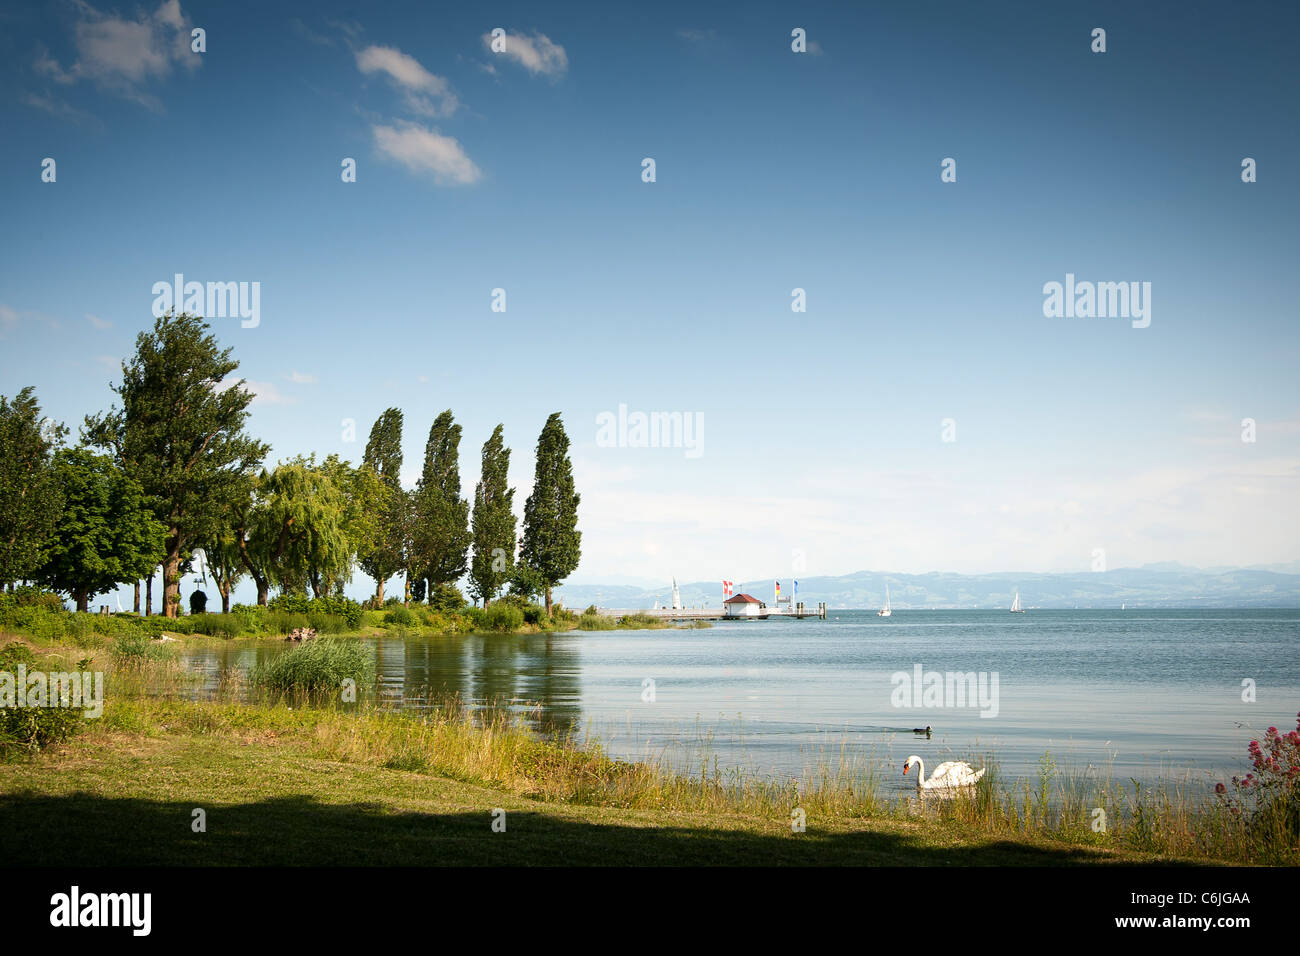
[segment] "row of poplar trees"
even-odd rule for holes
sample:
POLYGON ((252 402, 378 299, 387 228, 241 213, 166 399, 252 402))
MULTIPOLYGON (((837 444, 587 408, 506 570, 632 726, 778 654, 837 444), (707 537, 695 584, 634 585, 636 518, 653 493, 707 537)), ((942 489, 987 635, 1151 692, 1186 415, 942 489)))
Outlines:
POLYGON ((460 427, 447 410, 431 426, 421 478, 411 492, 400 487, 402 411, 390 407, 375 423, 359 466, 336 457, 298 456, 268 468, 262 464, 270 448, 244 431, 252 395, 234 375, 238 366, 198 316, 169 313, 139 337, 111 410, 85 418, 79 447, 65 447, 66 429, 43 418, 32 389, 24 389, 11 401, 0 395, 0 586, 28 580, 66 592, 82 611, 94 595, 134 581, 139 611, 139 579, 162 567, 164 615, 179 615, 181 574, 193 569, 200 550, 227 611, 235 584, 248 577, 264 605, 272 588, 288 593, 339 594, 358 566, 378 582, 376 600, 383 604, 386 581, 404 573, 407 601, 446 593, 465 577, 471 595, 487 605, 507 588, 528 598, 544 592, 549 615, 553 590, 579 563, 581 538, 567 436, 558 413, 549 417, 539 438, 533 491, 525 504, 522 537, 518 537, 508 473, 510 455, 499 424, 482 448, 481 471, 472 502, 461 496, 459 464, 460 427))
POLYGON ((467 575, 470 593, 486 605, 509 584, 512 591, 527 596, 544 592, 547 614, 552 611, 552 588, 573 572, 579 561, 581 535, 576 526, 579 497, 574 486, 568 439, 558 412, 549 417, 538 440, 533 492, 525 503, 523 536, 519 539, 513 505, 515 490, 507 485, 511 450, 504 445, 503 426, 498 424, 481 449, 480 475, 472 504, 461 495, 459 452, 462 431, 448 409, 437 416, 429 430, 420 480, 410 493, 401 488, 403 412, 389 407, 373 425, 361 465, 375 475, 387 490, 377 514, 376 546, 361 558, 359 566, 378 582, 376 600, 383 603, 385 581, 404 571, 407 599, 423 600, 467 575))

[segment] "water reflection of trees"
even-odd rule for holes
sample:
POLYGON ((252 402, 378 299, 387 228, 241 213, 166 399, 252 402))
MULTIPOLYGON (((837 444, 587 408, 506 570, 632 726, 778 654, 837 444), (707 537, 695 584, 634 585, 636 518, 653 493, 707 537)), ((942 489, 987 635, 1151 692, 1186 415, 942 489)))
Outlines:
MULTIPOLYGON (((545 635, 509 635, 475 634, 462 637, 440 637, 403 641, 402 707, 422 709, 452 698, 476 709, 500 709, 520 714, 531 730, 550 736, 564 734, 577 727, 581 713, 579 659, 575 641, 556 640, 545 635)), ((389 675, 389 671, 381 662, 380 673, 389 675)), ((390 683, 396 675, 390 675, 384 682, 390 683)))
MULTIPOLYGON (((549 736, 562 736, 581 728, 581 683, 578 639, 545 635, 474 634, 466 636, 412 637, 378 637, 369 641, 376 657, 376 683, 372 698, 382 705, 420 711, 453 699, 476 710, 497 708, 519 714, 531 730, 549 736)), ((218 646, 190 656, 190 666, 203 675, 203 692, 214 692, 221 671, 235 669, 245 673, 287 650, 281 643, 259 642, 253 644, 218 646)))

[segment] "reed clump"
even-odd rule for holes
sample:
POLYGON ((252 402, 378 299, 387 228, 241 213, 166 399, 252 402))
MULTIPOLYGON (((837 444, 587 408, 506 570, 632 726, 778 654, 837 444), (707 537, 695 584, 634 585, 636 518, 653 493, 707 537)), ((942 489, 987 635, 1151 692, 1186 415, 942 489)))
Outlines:
POLYGON ((358 642, 325 638, 320 638, 278 655, 255 666, 249 674, 250 683, 273 693, 318 696, 337 694, 351 680, 353 688, 370 684, 374 679, 375 665, 368 649, 358 642))

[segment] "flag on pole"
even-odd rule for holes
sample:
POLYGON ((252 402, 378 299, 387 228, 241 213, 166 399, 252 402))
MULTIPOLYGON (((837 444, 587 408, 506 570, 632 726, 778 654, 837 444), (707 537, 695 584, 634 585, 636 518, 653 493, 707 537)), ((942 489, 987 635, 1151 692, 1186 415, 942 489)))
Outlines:
POLYGON ((797 597, 798 589, 798 583, 796 578, 793 582, 793 596, 797 597))
POLYGON ((724 598, 732 597, 733 589, 734 582, 724 579, 722 583, 723 585, 724 598))
POLYGON ((778 602, 780 598, 780 585, 779 581, 775 581, 775 596, 778 602))

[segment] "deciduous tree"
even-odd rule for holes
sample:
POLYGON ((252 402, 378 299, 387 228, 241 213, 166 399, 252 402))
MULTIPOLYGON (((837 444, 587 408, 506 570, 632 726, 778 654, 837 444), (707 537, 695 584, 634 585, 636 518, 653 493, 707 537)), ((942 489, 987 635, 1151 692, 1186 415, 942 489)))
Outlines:
POLYGON ((61 502, 51 466, 51 455, 65 432, 61 425, 50 425, 43 429, 40 408, 32 388, 26 387, 19 391, 12 401, 0 395, 0 586, 29 579, 46 560, 61 508, 61 502))
POLYGON ((246 476, 259 466, 268 448, 243 432, 252 396, 241 380, 230 379, 238 367, 229 348, 221 350, 202 318, 170 312, 156 319, 153 330, 139 334, 133 359, 123 366, 123 384, 113 387, 122 405, 86 419, 85 436, 93 445, 110 449, 129 475, 139 481, 167 530, 163 559, 164 615, 178 616, 181 565, 196 542, 213 534, 234 499, 246 490, 246 476))
POLYGON ((156 517, 138 482, 125 473, 112 456, 95 454, 86 449, 62 449, 54 455, 53 470, 63 503, 54 544, 35 580, 72 597, 78 611, 87 611, 90 598, 147 573, 156 564, 163 549, 166 530, 156 517))

